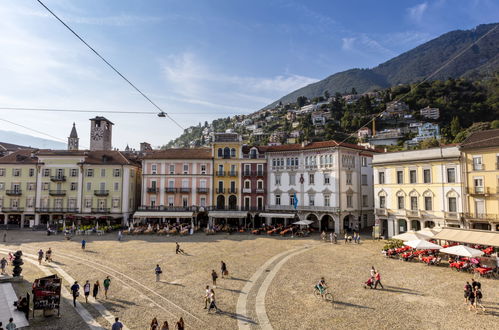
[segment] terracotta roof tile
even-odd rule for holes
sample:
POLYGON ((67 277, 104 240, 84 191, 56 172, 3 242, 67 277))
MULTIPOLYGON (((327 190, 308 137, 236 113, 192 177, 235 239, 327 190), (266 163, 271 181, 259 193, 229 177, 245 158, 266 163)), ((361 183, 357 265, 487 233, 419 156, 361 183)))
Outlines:
POLYGON ((499 129, 495 129, 491 130, 479 131, 473 133, 467 138, 462 142, 461 147, 463 149, 482 148, 491 147, 495 147, 499 146, 499 129))
POLYGON ((340 146, 346 148, 354 149, 358 150, 376 152, 383 152, 382 149, 377 148, 373 150, 374 149, 368 149, 364 147, 355 144, 347 143, 339 143, 333 139, 328 141, 312 142, 303 146, 300 144, 288 144, 276 146, 268 146, 267 152, 293 151, 306 150, 323 148, 336 147, 340 146))
POLYGON ((38 163, 38 159, 36 156, 31 158, 33 150, 18 150, 6 156, 0 158, 0 164, 34 164, 38 163))

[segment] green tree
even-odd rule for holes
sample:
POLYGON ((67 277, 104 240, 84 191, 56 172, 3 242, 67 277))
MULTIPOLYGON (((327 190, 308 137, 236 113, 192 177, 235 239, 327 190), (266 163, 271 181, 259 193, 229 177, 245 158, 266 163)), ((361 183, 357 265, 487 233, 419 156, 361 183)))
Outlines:
POLYGON ((498 129, 499 127, 499 120, 495 120, 491 122, 491 129, 498 129))
POLYGON ((308 101, 307 97, 303 96, 300 96, 298 97, 296 102, 298 107, 300 108, 304 106, 307 102, 308 101))
POLYGON ((458 118, 457 116, 453 118, 450 125, 450 132, 453 138, 454 138, 458 135, 461 130, 461 126, 459 120, 459 116, 458 118))

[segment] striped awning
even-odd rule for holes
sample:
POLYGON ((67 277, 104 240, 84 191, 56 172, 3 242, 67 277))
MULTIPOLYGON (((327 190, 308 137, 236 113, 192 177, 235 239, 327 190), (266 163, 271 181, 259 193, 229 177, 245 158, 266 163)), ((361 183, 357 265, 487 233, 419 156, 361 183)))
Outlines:
POLYGON ((158 212, 138 211, 134 213, 133 217, 136 218, 189 218, 193 217, 193 212, 158 212))
POLYGON ((259 215, 260 217, 273 218, 295 218, 295 214, 283 213, 260 213, 259 215))

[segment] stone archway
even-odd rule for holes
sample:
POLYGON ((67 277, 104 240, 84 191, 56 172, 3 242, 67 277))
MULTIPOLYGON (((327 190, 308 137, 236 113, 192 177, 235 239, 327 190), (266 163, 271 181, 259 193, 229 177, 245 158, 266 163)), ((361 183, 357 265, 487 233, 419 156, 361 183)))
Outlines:
POLYGON ((331 215, 327 214, 323 215, 320 221, 320 224, 321 230, 330 230, 334 232, 335 230, 335 226, 334 219, 331 215))
POLYGON ((404 219, 398 219, 397 224, 398 222, 398 232, 399 234, 407 232, 407 221, 404 219))
POLYGON ((435 222, 433 221, 427 220, 429 221, 425 221, 424 226, 426 228, 434 228, 435 226, 435 222))
POLYGON ((309 226, 313 228, 319 229, 320 224, 319 223, 318 216, 312 213, 310 214, 308 214, 305 219, 308 220, 313 221, 313 223, 309 226))
POLYGON ((421 224, 419 220, 412 220, 411 222, 411 226, 412 230, 417 231, 421 230, 421 224))

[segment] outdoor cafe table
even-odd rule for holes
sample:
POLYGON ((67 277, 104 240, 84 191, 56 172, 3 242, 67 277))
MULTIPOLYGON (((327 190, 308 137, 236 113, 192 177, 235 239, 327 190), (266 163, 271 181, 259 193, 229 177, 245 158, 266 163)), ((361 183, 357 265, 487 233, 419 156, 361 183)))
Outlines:
POLYGON ((473 271, 480 273, 482 275, 483 275, 492 270, 492 268, 484 267, 478 267, 473 271))
POLYGON ((465 262, 454 262, 449 265, 452 268, 460 269, 461 268, 464 266, 465 262))
POLYGON ((421 260, 426 263, 430 263, 435 257, 431 256, 426 256, 428 257, 422 257, 422 259, 421 260))

